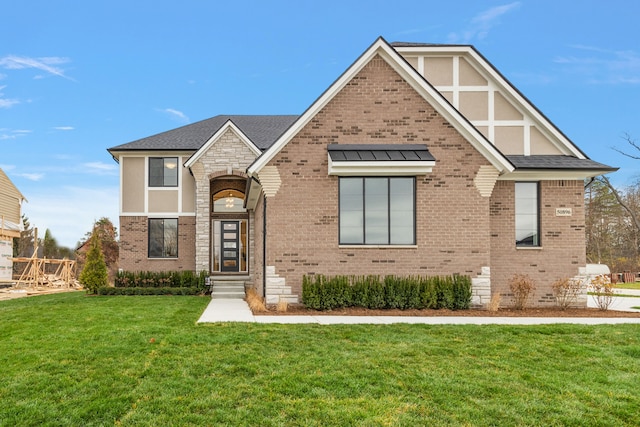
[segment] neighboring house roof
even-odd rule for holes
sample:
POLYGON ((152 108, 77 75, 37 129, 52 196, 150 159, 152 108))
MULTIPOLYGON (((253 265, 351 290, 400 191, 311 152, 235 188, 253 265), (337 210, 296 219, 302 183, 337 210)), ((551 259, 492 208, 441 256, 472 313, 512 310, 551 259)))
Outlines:
POLYGON ((199 149, 229 121, 239 128, 253 143, 256 147, 263 151, 273 144, 276 139, 297 119, 298 115, 219 115, 214 117, 141 139, 107 149, 109 152, 128 151, 146 151, 151 150, 174 151, 190 151, 199 149))

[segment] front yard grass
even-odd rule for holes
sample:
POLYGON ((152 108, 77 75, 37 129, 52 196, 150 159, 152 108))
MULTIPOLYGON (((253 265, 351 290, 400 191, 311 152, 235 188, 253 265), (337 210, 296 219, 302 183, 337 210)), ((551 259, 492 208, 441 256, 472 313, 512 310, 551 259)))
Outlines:
POLYGON ((640 425, 640 336, 637 325, 453 326, 408 325, 355 325, 195 324, 210 299, 201 297, 87 297, 82 292, 34 297, 0 302, 0 425, 233 425, 279 426, 418 425, 574 425, 579 426, 640 425))

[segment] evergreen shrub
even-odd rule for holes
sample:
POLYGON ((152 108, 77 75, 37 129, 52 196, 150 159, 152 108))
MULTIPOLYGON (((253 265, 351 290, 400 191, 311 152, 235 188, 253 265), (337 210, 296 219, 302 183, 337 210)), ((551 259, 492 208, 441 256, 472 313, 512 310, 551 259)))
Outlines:
POLYGON ((137 272, 125 271, 118 272, 115 278, 114 284, 115 288, 195 288, 201 293, 207 291, 206 279, 208 275, 205 271, 198 273, 187 271, 167 271, 159 272, 141 271, 137 272))
POLYGON ((471 280, 469 276, 456 275, 452 276, 434 276, 430 277, 416 276, 399 276, 389 275, 382 278, 373 275, 367 276, 348 276, 342 275, 330 277, 322 275, 305 276, 302 285, 302 303, 307 307, 318 310, 329 310, 348 307, 361 307, 371 309, 421 309, 425 308, 436 309, 446 308, 452 310, 469 309, 471 301, 471 280))

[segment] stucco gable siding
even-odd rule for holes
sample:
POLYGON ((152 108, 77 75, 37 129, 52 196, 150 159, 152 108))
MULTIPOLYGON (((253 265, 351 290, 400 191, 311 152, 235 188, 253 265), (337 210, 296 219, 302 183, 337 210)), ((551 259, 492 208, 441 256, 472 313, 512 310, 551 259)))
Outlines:
POLYGON ((120 162, 122 185, 121 191, 122 207, 122 212, 144 212, 145 188, 145 157, 123 157, 120 162))
POLYGON ((303 274, 468 274, 475 277, 489 262, 489 199, 481 195, 473 181, 480 167, 491 164, 381 58, 374 58, 311 120, 267 165, 278 169, 282 183, 276 195, 269 198, 267 207, 268 253, 267 265, 275 266, 277 275, 283 276, 295 295, 299 293, 303 274), (328 175, 327 144, 426 144, 437 161, 432 173, 416 178, 416 245, 412 247, 338 247, 338 177, 328 175))
POLYGON ((467 52, 463 46, 454 46, 449 54, 441 46, 433 51, 427 46, 422 52, 410 51, 396 48, 400 54, 460 111, 488 138, 490 142, 505 154, 575 154, 575 150, 567 148, 571 143, 548 132, 541 131, 547 126, 550 130, 554 126, 544 120, 539 119, 534 107, 527 102, 521 102, 513 98, 500 81, 496 80, 484 65, 467 52))

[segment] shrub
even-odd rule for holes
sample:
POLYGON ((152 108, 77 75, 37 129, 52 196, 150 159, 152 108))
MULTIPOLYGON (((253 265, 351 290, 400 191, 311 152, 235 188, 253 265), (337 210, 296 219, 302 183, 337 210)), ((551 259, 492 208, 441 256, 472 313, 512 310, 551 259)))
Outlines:
POLYGON ((495 312, 499 309, 502 297, 500 293, 496 292, 491 295, 491 298, 487 308, 489 310, 487 311, 495 312))
POLYGON ((206 279, 208 275, 204 270, 199 273, 191 271, 174 271, 158 272, 142 271, 138 272, 122 271, 117 274, 113 285, 117 288, 178 288, 189 288, 193 287, 198 289, 202 292, 206 291, 206 279))
POLYGON ((107 268, 101 248, 97 232, 91 235, 90 247, 87 253, 85 265, 79 277, 80 281, 88 293, 95 294, 99 288, 108 286, 108 275, 107 268))
POLYGON ((574 278, 565 278, 567 277, 556 280, 552 285, 552 291, 556 300, 556 304, 562 309, 564 310, 571 306, 576 304, 578 298, 584 288, 583 283, 581 280, 574 278))
POLYGON ((383 282, 381 281, 379 276, 370 275, 368 276, 352 277, 353 283, 353 297, 352 299, 353 305, 370 309, 383 309, 386 305, 383 282))
POLYGON ((247 290, 246 296, 246 300, 252 312, 256 313, 257 312, 263 312, 267 311, 263 298, 258 295, 255 289, 251 288, 247 290))
POLYGON ((381 280, 379 276, 337 276, 328 278, 322 275, 303 276, 302 291, 302 303, 307 307, 318 310, 328 310, 345 307, 356 306, 371 309, 396 309, 447 308, 452 310, 469 308, 471 300, 471 279, 467 276, 423 277, 405 277, 388 275, 381 280))
POLYGON ((611 281, 607 275, 598 275, 591 279, 591 287, 596 304, 599 309, 604 311, 608 310, 614 299, 615 295, 613 285, 611 281))
POLYGON ((452 277, 453 281, 452 290, 453 290, 452 301, 452 310, 468 309, 470 307, 472 295, 472 289, 471 278, 467 276, 456 275, 452 277))
POLYGON ((535 290, 535 285, 532 279, 527 274, 516 274, 509 279, 509 287, 513 295, 513 305, 515 309, 522 310, 526 307, 528 301, 531 295, 535 290))

